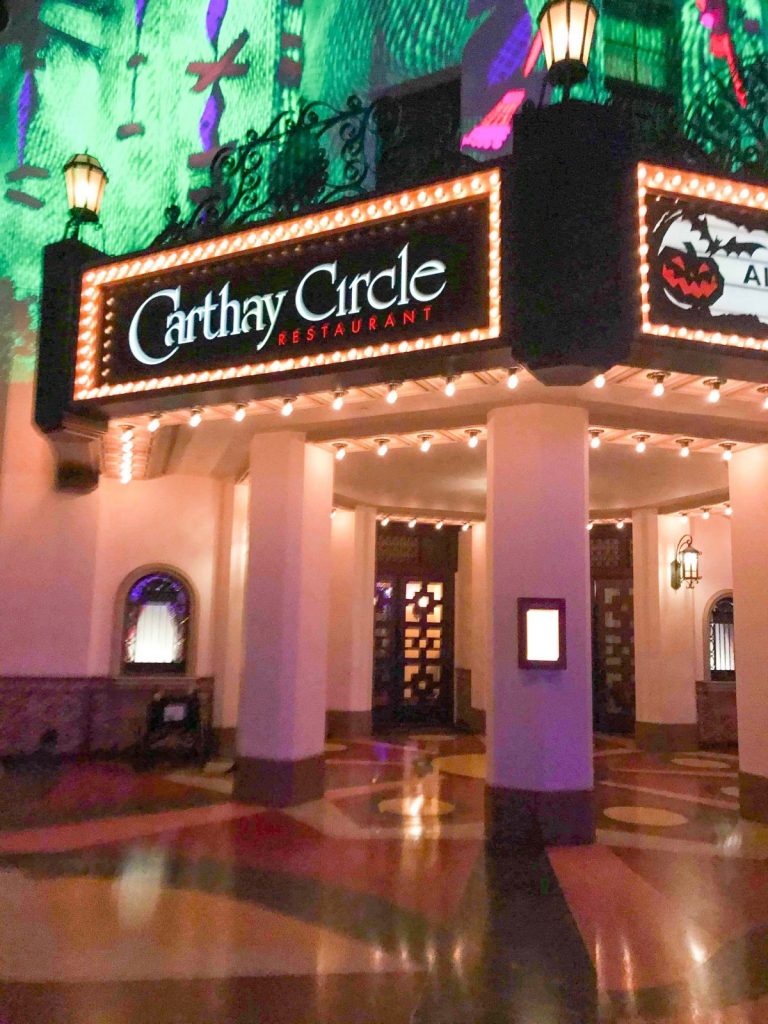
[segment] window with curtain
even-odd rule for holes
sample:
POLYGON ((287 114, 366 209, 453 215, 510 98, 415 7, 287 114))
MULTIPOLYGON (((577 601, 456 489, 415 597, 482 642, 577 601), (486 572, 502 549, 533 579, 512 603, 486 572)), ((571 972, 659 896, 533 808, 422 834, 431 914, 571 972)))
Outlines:
POLYGON ((126 598, 123 621, 122 658, 123 671, 130 674, 184 674, 187 669, 190 615, 190 593, 182 580, 170 573, 158 571, 146 574, 132 584, 126 598))
POLYGON ((710 676, 712 680, 735 680, 734 629, 733 596, 724 596, 717 600, 712 607, 709 617, 709 658, 710 676))

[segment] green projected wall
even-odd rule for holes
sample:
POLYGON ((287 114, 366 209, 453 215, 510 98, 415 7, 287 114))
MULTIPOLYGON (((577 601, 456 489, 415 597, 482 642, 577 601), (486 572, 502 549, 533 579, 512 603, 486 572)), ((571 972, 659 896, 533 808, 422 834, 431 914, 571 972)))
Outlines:
POLYGON ((161 228, 164 208, 173 201, 184 203, 205 181, 207 160, 218 145, 237 139, 249 127, 265 128, 277 111, 296 108, 301 97, 343 102, 350 93, 368 91, 460 63, 462 49, 473 28, 462 0, 147 0, 11 0, 12 24, 0 38, 0 163, 5 189, 0 195, 0 228, 5 243, 0 251, 0 371, 13 350, 15 376, 28 377, 34 368, 34 332, 42 247, 63 234, 66 210, 61 168, 71 153, 87 149, 101 160, 109 175, 100 231, 88 228, 85 240, 114 253, 145 246, 161 228))

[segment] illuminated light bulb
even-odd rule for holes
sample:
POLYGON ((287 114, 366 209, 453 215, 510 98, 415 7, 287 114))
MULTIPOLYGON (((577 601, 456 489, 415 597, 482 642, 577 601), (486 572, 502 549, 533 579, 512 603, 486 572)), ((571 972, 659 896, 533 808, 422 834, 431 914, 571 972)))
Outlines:
POLYGON ((714 404, 720 401, 721 396, 720 389, 725 382, 723 379, 717 378, 712 378, 704 381, 705 386, 709 387, 709 393, 707 397, 707 402, 714 404))
POLYGON ((470 523, 466 522, 462 524, 461 529, 462 532, 466 532, 469 531, 470 527, 470 523))
POLYGON ((386 456, 389 450, 389 439, 385 438, 378 438, 374 440, 377 447, 377 454, 381 457, 386 456))
POLYGON ((281 410, 281 414, 286 417, 291 415, 294 410, 294 403, 292 399, 286 398, 283 402, 281 410))
POLYGON ((408 523, 408 528, 413 529, 415 528, 417 524, 417 520, 413 517, 408 523))
POLYGON ((692 443, 692 439, 679 439, 675 442, 680 446, 680 455, 685 458, 690 455, 690 444, 692 443))
POLYGON ((192 410, 189 419, 189 426, 193 428, 197 427, 201 423, 202 419, 202 411, 199 407, 192 410))
POLYGON ((238 404, 235 410, 233 415, 233 419, 237 422, 241 422, 245 419, 246 413, 246 406, 243 404, 238 404))
POLYGON ((729 505, 725 505, 724 512, 725 515, 729 517, 732 516, 733 512, 732 507, 729 505))
POLYGON ((337 510, 334 506, 331 510, 330 515, 331 519, 335 518, 337 510))
POLYGON ((419 434, 418 438, 420 442, 420 451, 426 454, 430 450, 432 442, 432 434, 419 434))
POLYGON ((590 446, 593 449, 598 449, 601 445, 601 435, 604 431, 600 428, 589 428, 590 446))
POLYGON ((638 454, 642 454, 646 451, 647 445, 647 441, 650 435, 641 433, 633 435, 633 438, 636 442, 635 449, 638 454))
POLYGON ((734 443, 730 442, 722 442, 719 446, 723 451, 722 457, 724 461, 728 462, 732 460, 733 454, 734 443))
POLYGON ((647 376, 653 383, 652 393, 653 397, 661 398, 665 393, 665 382, 670 373, 662 371, 649 373, 647 376))
POLYGON ((444 388, 444 395, 449 398, 454 397, 456 390, 455 378, 450 376, 446 378, 446 382, 444 388))
POLYGON ((586 528, 589 533, 593 530, 594 524, 592 521, 588 522, 588 523, 586 528))
POLYGON ((335 449, 335 457, 337 461, 341 461, 345 458, 348 446, 345 442, 335 442, 333 446, 335 449))
POLYGON ((334 397, 332 403, 332 409, 335 411, 339 411, 343 408, 346 392, 343 390, 338 390, 334 393, 334 397))
POLYGON ((393 383, 388 386, 386 397, 386 401, 391 405, 396 404, 398 397, 398 392, 397 385, 393 383))
POLYGON ((606 379, 605 375, 601 373, 596 376, 593 381, 594 386, 599 389, 605 388, 606 383, 606 379))
POLYGON ((519 383, 519 373, 518 369, 514 368, 509 371, 507 381, 507 386, 511 391, 518 387, 519 383))
POLYGON ((121 439, 124 443, 127 442, 132 442, 133 440, 134 427, 131 425, 127 425, 122 427, 121 434, 121 439))
POLYGON ((382 527, 386 527, 389 523, 390 522, 390 518, 391 517, 384 515, 380 521, 382 527))
POLYGON ((148 425, 148 431, 152 433, 156 432, 160 428, 161 416, 158 414, 154 414, 150 419, 148 425))
POLYGON ((703 507, 702 510, 702 517, 705 521, 710 519, 710 509, 707 507, 703 507))
POLYGON ((625 525, 625 520, 621 519, 616 522, 616 528, 620 530, 623 530, 625 525))
POLYGON ((768 411, 768 385, 765 385, 758 388, 758 393, 763 396, 762 409, 768 411))
POLYGON ((467 443, 470 448, 476 448, 479 443, 479 439, 480 431, 477 429, 470 429, 466 431, 467 439, 467 443))
POLYGON ((442 530, 444 524, 443 520, 440 520, 435 523, 435 529, 438 530, 442 530))

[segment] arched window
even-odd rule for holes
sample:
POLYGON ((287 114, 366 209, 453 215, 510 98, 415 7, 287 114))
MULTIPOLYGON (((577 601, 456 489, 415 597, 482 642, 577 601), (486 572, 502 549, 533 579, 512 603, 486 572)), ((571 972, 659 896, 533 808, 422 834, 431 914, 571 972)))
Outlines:
POLYGON ((712 605, 709 616, 709 657, 710 679, 715 680, 735 680, 734 632, 733 595, 726 595, 717 599, 712 605))
POLYGON ((131 584, 127 592, 124 605, 121 652, 122 672, 129 674, 186 674, 189 654, 191 599, 190 590, 183 580, 169 572, 157 570, 142 575, 131 584))

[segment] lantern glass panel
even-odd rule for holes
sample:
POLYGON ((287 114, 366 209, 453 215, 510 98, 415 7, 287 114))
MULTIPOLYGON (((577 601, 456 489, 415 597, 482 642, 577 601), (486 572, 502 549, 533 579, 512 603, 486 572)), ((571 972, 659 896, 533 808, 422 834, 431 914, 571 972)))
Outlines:
POLYGON ((693 548, 688 548, 681 553, 682 569, 682 573, 684 581, 691 581, 696 582, 699 578, 699 552, 693 548))
POLYGON ((96 219, 99 215, 107 176, 97 159, 85 154, 78 154, 71 159, 65 169, 65 177, 68 203, 70 211, 88 219, 96 219))
POLYGON ((565 62, 582 65, 585 71, 588 63, 597 17, 597 11, 591 0, 554 0, 544 8, 540 17, 540 27, 547 68, 551 69, 565 62))

